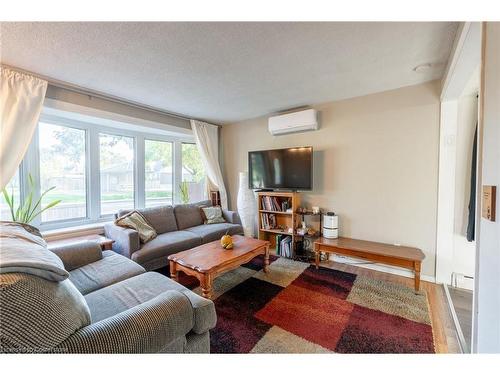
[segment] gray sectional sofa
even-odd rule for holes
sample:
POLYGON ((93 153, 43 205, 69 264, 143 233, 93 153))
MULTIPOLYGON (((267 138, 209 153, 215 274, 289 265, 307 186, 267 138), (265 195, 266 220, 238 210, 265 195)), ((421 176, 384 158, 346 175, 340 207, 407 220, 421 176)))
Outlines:
MULTIPOLYGON (((158 234, 156 238, 144 244, 140 243, 138 233, 131 229, 120 227, 112 223, 106 224, 104 228, 106 237, 114 239, 113 250, 133 260, 148 270, 158 269, 167 265, 169 255, 201 245, 221 238, 226 232, 231 235, 238 234, 244 234, 238 214, 234 211, 222 210, 226 223, 210 224, 204 224, 200 209, 203 206, 211 206, 210 200, 191 204, 184 204, 172 206, 162 206, 138 210, 154 228, 158 234)), ((126 215, 131 210, 120 210, 116 216, 126 215)))
POLYGON ((0 222, 0 316, 0 352, 15 353, 23 352, 94 353, 142 353, 169 352, 208 353, 210 349, 209 332, 216 324, 216 314, 213 302, 198 295, 168 278, 156 272, 148 272, 138 264, 112 251, 102 251, 98 243, 88 242, 48 249, 46 244, 39 234, 26 231, 20 224, 0 222))

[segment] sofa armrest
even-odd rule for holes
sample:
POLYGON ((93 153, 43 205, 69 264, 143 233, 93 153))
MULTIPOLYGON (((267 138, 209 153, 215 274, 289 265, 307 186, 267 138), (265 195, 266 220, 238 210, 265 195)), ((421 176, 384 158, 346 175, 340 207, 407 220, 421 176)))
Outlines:
POLYGON ((104 225, 105 236, 114 240, 113 246, 113 250, 129 258, 135 251, 139 250, 141 246, 138 232, 132 229, 122 227, 118 226, 113 223, 108 223, 104 225))
POLYGON ((236 211, 226 210, 227 209, 222 209, 222 214, 225 220, 230 223, 235 224, 241 224, 241 221, 239 215, 236 211))
POLYGON ((49 249, 59 257, 62 261, 66 270, 70 271, 100 260, 102 259, 102 252, 100 244, 94 241, 84 241, 76 243, 49 247, 49 249))
POLYGON ((192 331, 197 334, 202 334, 209 331, 211 329, 215 328, 217 320, 217 316, 215 308, 214 302, 201 296, 186 288, 180 291, 182 293, 188 298, 192 306, 194 311, 194 315, 193 326, 192 331))
POLYGON ((161 351, 172 342, 180 337, 185 336, 191 329, 193 325, 193 312, 191 304, 186 296, 176 290, 167 291, 148 301, 111 317, 84 327, 76 332, 60 344, 57 350, 61 352, 76 353, 156 353, 161 351))

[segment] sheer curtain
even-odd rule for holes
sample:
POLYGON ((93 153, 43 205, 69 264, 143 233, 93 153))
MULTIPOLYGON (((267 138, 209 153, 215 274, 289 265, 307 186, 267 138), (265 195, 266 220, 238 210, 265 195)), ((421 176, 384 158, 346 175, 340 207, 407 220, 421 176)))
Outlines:
POLYGON ((16 172, 26 152, 36 128, 47 88, 47 81, 42 80, 33 76, 15 71, 5 67, 0 66, 0 179, 0 189, 4 188, 16 172))
POLYGON ((220 195, 221 205, 223 209, 228 209, 227 195, 219 163, 218 154, 218 127, 201 121, 191 120, 191 124, 197 146, 201 155, 207 175, 210 190, 218 190, 220 195))

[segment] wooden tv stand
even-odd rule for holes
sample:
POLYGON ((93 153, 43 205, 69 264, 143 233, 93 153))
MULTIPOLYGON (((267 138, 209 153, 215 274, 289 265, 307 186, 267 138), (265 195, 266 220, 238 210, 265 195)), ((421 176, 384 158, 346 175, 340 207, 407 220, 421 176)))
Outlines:
POLYGON ((321 236, 314 244, 315 259, 316 269, 319 265, 320 253, 323 252, 331 254, 337 254, 369 260, 377 263, 381 263, 406 268, 414 271, 415 286, 415 290, 419 292, 420 286, 420 275, 421 263, 425 257, 424 253, 420 249, 411 247, 393 245, 341 237, 334 239, 328 239, 321 236))

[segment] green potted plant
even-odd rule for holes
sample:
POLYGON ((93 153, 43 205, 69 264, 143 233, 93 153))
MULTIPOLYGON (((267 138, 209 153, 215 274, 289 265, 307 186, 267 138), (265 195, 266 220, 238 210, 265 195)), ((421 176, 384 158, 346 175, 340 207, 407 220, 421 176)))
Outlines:
POLYGON ((55 185, 42 193, 36 202, 33 201, 33 198, 35 190, 35 185, 31 174, 29 174, 28 179, 29 191, 24 204, 18 203, 17 208, 15 208, 16 204, 13 189, 10 194, 6 189, 7 188, 2 189, 2 193, 11 213, 12 221, 20 223, 28 224, 32 221, 39 215, 45 211, 55 206, 61 202, 61 200, 55 200, 51 202, 46 206, 42 208, 42 200, 44 196, 55 188, 55 185))
POLYGON ((189 203, 189 197, 188 182, 186 181, 184 181, 179 185, 181 202, 185 204, 189 203))

